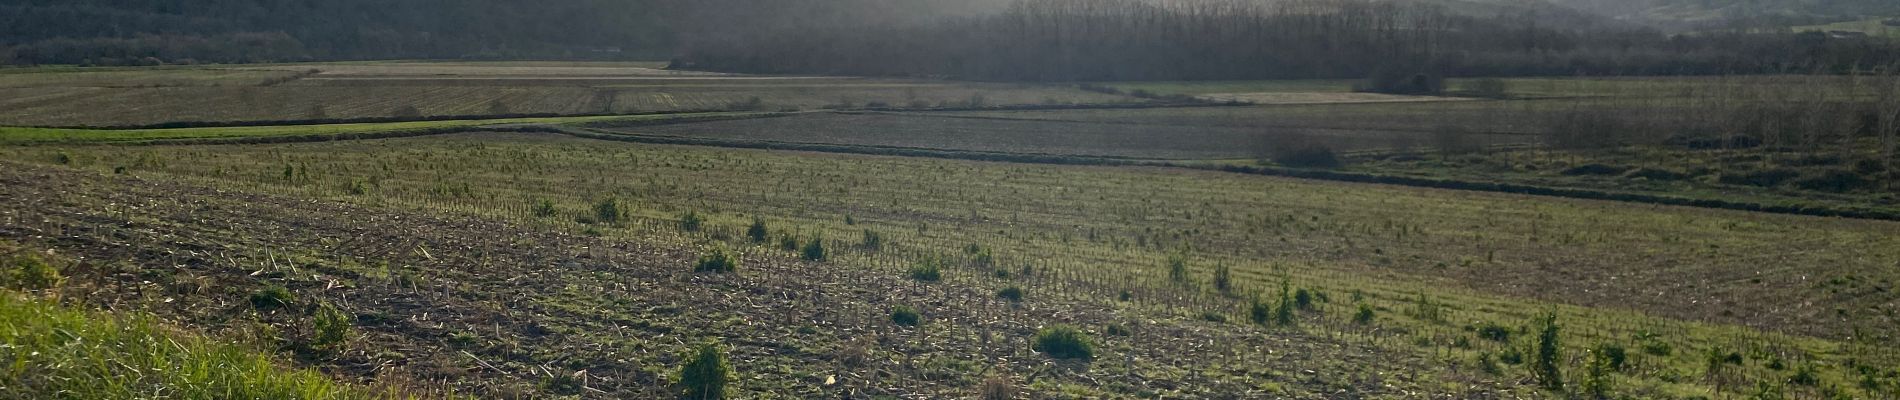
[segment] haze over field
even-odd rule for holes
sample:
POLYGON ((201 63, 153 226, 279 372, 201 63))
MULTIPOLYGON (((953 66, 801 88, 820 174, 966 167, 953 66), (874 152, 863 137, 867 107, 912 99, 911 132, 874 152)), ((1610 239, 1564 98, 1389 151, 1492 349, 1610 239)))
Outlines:
POLYGON ((0 0, 0 399, 774 399, 1900 399, 1900 34, 1900 9, 1884 0, 570 0, 535 2, 487 0, 0 0))

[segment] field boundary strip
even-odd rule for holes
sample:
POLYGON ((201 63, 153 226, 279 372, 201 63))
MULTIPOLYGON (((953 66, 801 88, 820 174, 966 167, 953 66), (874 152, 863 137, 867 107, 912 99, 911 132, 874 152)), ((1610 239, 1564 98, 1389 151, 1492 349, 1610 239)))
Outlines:
POLYGON ((1300 179, 1526 195, 1548 197, 1729 210, 1805 216, 1900 221, 1900 212, 1794 204, 1772 204, 1583 189, 1552 187, 1508 183, 1400 176, 1368 173, 1260 166, 1186 164, 1168 161, 1087 156, 971 151, 925 148, 784 142, 612 133, 583 128, 579 129, 542 125, 521 132, 557 133, 588 139, 641 143, 837 153, 1043 164, 1164 167, 1282 177, 1300 179))

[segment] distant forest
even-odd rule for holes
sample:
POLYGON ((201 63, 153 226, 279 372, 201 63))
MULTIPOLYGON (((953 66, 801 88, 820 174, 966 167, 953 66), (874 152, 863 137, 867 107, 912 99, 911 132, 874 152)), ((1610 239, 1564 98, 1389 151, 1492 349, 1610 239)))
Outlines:
POLYGON ((870 19, 905 22, 912 15, 958 15, 964 9, 1002 2, 987 0, 559 0, 540 1, 485 0, 0 0, 0 64, 77 64, 110 65, 201 63, 234 63, 378 59, 667 59, 680 47, 684 36, 718 37, 735 30, 772 28, 817 20, 870 19))
POLYGON ((1451 76, 1701 74, 1837 71, 1891 64, 1900 58, 1892 39, 1825 34, 1762 33, 1758 30, 1670 32, 1559 8, 1490 5, 1478 12, 1470 0, 559 0, 534 2, 491 0, 0 0, 0 64, 134 65, 384 59, 531 59, 674 60, 679 67, 736 72, 956 77, 965 79, 1047 81, 1305 78, 1360 78, 1381 74, 1426 72, 1451 76))
POLYGON ((1533 15, 1462 16, 1437 5, 1415 2, 1341 0, 1148 2, 1132 0, 1039 0, 1018 3, 995 15, 949 19, 927 24, 843 24, 805 26, 716 42, 701 42, 684 50, 681 62, 692 68, 740 72, 936 76, 994 80, 1063 81, 1330 78, 1359 78, 1395 72, 1460 76, 1713 74, 1836 71, 1884 66, 1900 60, 1900 52, 1891 39, 1825 34, 1710 32, 1667 34, 1648 28, 1609 25, 1586 27, 1552 25, 1533 15))

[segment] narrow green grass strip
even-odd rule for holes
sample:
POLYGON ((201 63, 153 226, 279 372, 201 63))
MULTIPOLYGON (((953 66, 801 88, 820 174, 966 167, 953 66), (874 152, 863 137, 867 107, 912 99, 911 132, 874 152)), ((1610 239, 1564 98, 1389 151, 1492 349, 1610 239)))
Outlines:
POLYGON ((42 399, 357 399, 382 398, 356 387, 339 384, 318 373, 280 367, 265 354, 165 331, 148 318, 111 316, 74 310, 8 293, 0 293, 0 397, 42 399))

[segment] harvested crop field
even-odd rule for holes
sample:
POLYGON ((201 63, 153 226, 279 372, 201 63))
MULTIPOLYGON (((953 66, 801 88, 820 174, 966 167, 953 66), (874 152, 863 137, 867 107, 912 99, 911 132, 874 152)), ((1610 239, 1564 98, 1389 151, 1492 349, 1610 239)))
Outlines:
MULTIPOLYGON (((1752 348, 1732 379, 1783 380, 1766 360, 1815 366, 1825 382, 1851 382, 1860 373, 1840 365, 1900 365, 1889 336, 1857 336, 1854 329, 1893 325, 1896 248, 1895 224, 1295 180, 1159 168, 1075 167, 626 144, 539 134, 482 134, 307 144, 206 146, 23 148, 4 153, 10 159, 53 163, 62 152, 72 164, 103 174, 123 166, 134 182, 192 187, 207 186, 260 198, 317 199, 316 212, 346 216, 336 223, 267 216, 290 226, 313 226, 333 243, 399 243, 363 252, 333 244, 318 253, 349 253, 357 265, 437 265, 408 248, 418 241, 438 258, 446 245, 463 260, 422 271, 479 271, 478 276, 444 275, 466 291, 506 282, 570 288, 558 295, 515 293, 521 299, 571 296, 562 311, 577 315, 665 306, 591 293, 621 293, 615 282, 654 291, 624 278, 676 273, 673 283, 708 278, 684 273, 695 248, 724 242, 770 273, 850 288, 903 288, 891 294, 825 293, 824 308, 856 311, 837 326, 878 326, 881 307, 908 304, 926 310, 957 309, 918 335, 926 348, 961 349, 935 340, 981 340, 983 321, 1010 320, 981 310, 1016 310, 980 300, 999 287, 1016 286, 1028 293, 1024 326, 1062 322, 1090 327, 1130 320, 1199 329, 1215 343, 1265 343, 1212 363, 1139 355, 1134 369, 1138 378, 1176 381, 1070 386, 1123 373, 1112 360, 1149 349, 1116 350, 1078 378, 1009 363, 1010 376, 1037 376, 1037 393, 1130 393, 1138 387, 1170 387, 1182 394, 1235 393, 1242 389, 1186 377, 1289 376, 1254 387, 1262 393, 1364 393, 1353 380, 1316 383, 1287 365, 1375 371, 1333 364, 1333 355, 1291 363, 1233 363, 1266 354, 1301 354, 1312 337, 1339 337, 1373 359, 1461 367, 1465 372, 1429 373, 1437 380, 1477 379, 1501 386, 1419 389, 1463 398, 1512 389, 1518 369, 1494 378, 1468 376, 1472 360, 1527 344, 1521 337, 1499 341, 1473 339, 1475 326, 1517 327, 1545 309, 1562 317, 1566 342, 1672 347, 1669 353, 1638 356, 1625 384, 1639 393, 1683 395, 1707 392, 1709 381, 1671 378, 1696 367, 1708 352, 1752 348), (1287 295, 1281 283, 1320 296, 1292 330, 1250 323, 1249 297, 1287 295), (775 244, 786 236, 800 242, 821 239, 835 252, 822 264, 799 262, 775 244), (603 198, 616 198, 630 218, 619 224, 584 224, 603 198), (920 263, 944 263, 940 283, 901 280, 920 263), (755 217, 772 229, 766 244, 754 244, 741 229, 755 217), (1233 267, 1229 291, 1212 285, 1220 266, 1233 267), (1182 255, 1186 281, 1170 279, 1167 264, 1182 255), (556 266, 534 274, 499 268, 514 265, 556 266), (454 221, 440 226, 394 228, 430 218, 454 221), (1371 323, 1354 322, 1359 303, 1377 315, 1371 323), (478 231, 525 239, 465 239, 478 231), (587 275, 600 259, 612 275, 587 275), (441 243, 396 238, 452 236, 441 243), (390 238, 351 240, 388 229, 390 238), (681 227, 682 215, 694 215, 691 231, 681 227), (876 232, 879 245, 867 248, 867 232, 876 232), (1113 310, 1102 317, 1078 310, 1113 310)), ((741 350, 750 364, 814 364, 836 359, 777 359, 835 352, 757 342, 798 324, 745 325, 746 311, 721 311, 725 323, 677 322, 671 314, 637 313, 608 320, 687 325, 671 332, 702 337, 735 325, 755 329, 741 345, 779 350, 741 350)), ((980 376, 981 366, 925 357, 892 363, 941 371, 862 376, 980 376)), ((806 366, 764 373, 774 392, 808 393, 795 383, 821 379, 806 366)), ((538 319, 563 341, 616 327, 538 319)), ((932 393, 955 393, 969 381, 923 381, 932 393)), ((262 232, 260 247, 315 241, 262 232)), ((1140 336, 1137 347, 1183 346, 1171 337, 1140 336)), ((571 369, 619 371, 595 360, 571 369)), ((795 316, 817 307, 794 302, 757 308, 798 307, 795 316)), ((781 292, 742 285, 753 296, 781 292)), ((139 204, 129 198, 98 203, 139 204)))
MULTIPOLYGON (((336 307, 354 316, 358 328, 345 353, 305 355, 304 362, 354 380, 397 377, 446 385, 460 393, 488 397, 579 395, 667 397, 665 367, 693 344, 716 339, 728 347, 740 379, 738 397, 959 396, 988 376, 1034 380, 1030 392, 1087 397, 1216 392, 1254 396, 1311 396, 1341 392, 1378 398, 1445 388, 1412 380, 1445 371, 1419 357, 1380 351, 1360 342, 1299 333, 1262 336, 1195 323, 1130 319, 1113 312, 1117 305, 1096 299, 1050 296, 1012 305, 979 287, 957 284, 915 284, 872 266, 830 266, 801 261, 763 249, 747 249, 739 274, 711 275, 691 272, 699 240, 661 236, 636 240, 596 238, 493 220, 215 189, 189 184, 12 164, 0 170, 0 209, 6 209, 0 237, 50 249, 81 264, 68 270, 75 282, 63 295, 71 301, 109 308, 134 307, 205 330, 265 341, 291 340, 307 333, 301 307, 336 307), (1056 321, 1083 327, 1100 337, 1099 363, 1045 362, 1025 341, 1036 329, 1056 321), (252 312, 245 296, 273 284, 296 292, 295 308, 252 312), (921 309, 927 321, 922 329, 890 324, 887 311, 898 304, 921 309), (1206 346, 1221 342, 1227 366, 1205 370, 1206 346), (1133 330, 1133 336, 1101 335, 1108 325, 1133 330), (282 338, 258 337, 256 332, 282 332, 282 338)), ((1483 391, 1486 383, 1471 380, 1469 391, 1483 391)))
POLYGON ((99 126, 139 126, 174 123, 303 121, 452 116, 465 117, 534 114, 621 114, 682 111, 755 110, 807 110, 823 108, 896 107, 932 108, 939 107, 977 108, 990 106, 1128 103, 1145 101, 1137 98, 1088 92, 1061 85, 1000 84, 858 78, 759 76, 661 70, 645 64, 601 64, 545 65, 530 63, 393 63, 389 64, 318 64, 220 68, 208 67, 97 72, 53 68, 0 72, 0 125, 56 127, 99 126))
MULTIPOLYGON (((1318 143, 1346 151, 1403 147, 1426 140, 1421 133, 1398 131, 1302 128, 1257 126, 1198 126, 1119 122, 1065 121, 1070 112, 1035 112, 1041 119, 1015 119, 1007 112, 954 116, 931 113, 839 113, 811 114, 779 118, 617 128, 611 123, 596 124, 602 130, 624 133, 732 140, 932 149, 985 152, 1154 159, 1228 159, 1261 157, 1282 146, 1318 143), (986 118, 995 114, 1004 118, 986 118)), ((1119 113, 1158 114, 1150 110, 1073 111, 1076 115, 1091 116, 1119 113)), ((1522 138, 1511 135, 1473 135, 1475 139, 1509 143, 1522 138)), ((1168 112, 1194 113, 1196 109, 1164 109, 1168 112)))

